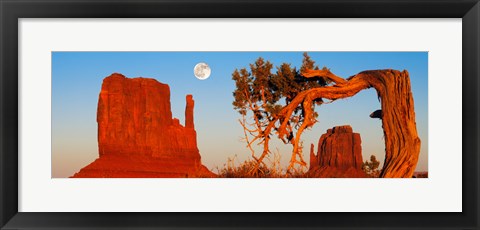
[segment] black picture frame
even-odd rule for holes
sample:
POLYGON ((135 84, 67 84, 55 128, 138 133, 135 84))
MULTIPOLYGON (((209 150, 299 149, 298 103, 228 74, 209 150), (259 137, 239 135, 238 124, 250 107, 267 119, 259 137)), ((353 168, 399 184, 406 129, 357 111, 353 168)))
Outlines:
POLYGON ((232 0, 228 1, 208 0, 145 0, 141 1, 127 0, 120 1, 95 0, 0 0, 1 29, 0 68, 1 72, 0 95, 0 126, 1 130, 0 147, 0 225, 2 229, 38 229, 69 228, 82 229, 115 228, 208 229, 212 228, 219 229, 361 229, 479 229, 479 150, 478 146, 479 116, 479 81, 480 5, 478 0, 329 0, 298 1, 292 0, 232 0), (18 91, 18 19, 23 18, 164 18, 172 18, 462 18, 462 56, 463 60, 462 93, 462 124, 463 146, 462 173, 463 177, 462 202, 463 212, 455 213, 32 213, 18 212, 18 91))

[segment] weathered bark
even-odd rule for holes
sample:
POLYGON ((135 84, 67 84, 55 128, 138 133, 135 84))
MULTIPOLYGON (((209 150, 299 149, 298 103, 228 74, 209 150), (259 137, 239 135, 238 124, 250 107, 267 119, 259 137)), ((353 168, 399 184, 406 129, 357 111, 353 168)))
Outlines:
MULTIPOLYGON (((279 138, 283 138, 288 132, 287 127, 289 118, 297 107, 302 104, 306 115, 304 123, 298 131, 295 138, 299 139, 304 129, 313 126, 316 121, 311 119, 312 109, 310 106, 313 100, 320 98, 334 100, 351 97, 362 90, 372 87, 377 91, 378 96, 381 101, 382 117, 382 126, 384 131, 385 141, 385 150, 386 154, 381 177, 412 177, 414 171, 418 160, 421 142, 418 136, 416 128, 413 95, 412 97, 409 75, 407 71, 399 72, 401 71, 386 69, 388 70, 378 70, 364 71, 346 80, 337 76, 326 70, 308 70, 303 74, 308 77, 325 77, 336 84, 330 86, 315 88, 301 92, 286 106, 284 107, 275 119, 273 119, 264 131, 266 138, 264 144, 267 148, 259 158, 260 162, 268 152, 268 136, 276 122, 280 121, 280 125, 277 131, 279 138)), ((292 156, 297 154, 294 149, 292 156)))
POLYGON ((382 117, 382 125, 385 137, 386 153, 384 164, 380 177, 406 177, 411 178, 413 174, 418 161, 421 143, 417 133, 415 118, 414 103, 411 88, 409 75, 407 71, 402 72, 392 70, 381 72, 366 72, 370 77, 372 86, 376 89, 378 94, 381 99, 382 117))

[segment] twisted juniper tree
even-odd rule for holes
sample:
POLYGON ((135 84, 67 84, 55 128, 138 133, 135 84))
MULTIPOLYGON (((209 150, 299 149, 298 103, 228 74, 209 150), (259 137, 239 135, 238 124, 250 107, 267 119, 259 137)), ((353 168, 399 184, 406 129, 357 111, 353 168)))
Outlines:
POLYGON ((302 67, 298 70, 289 64, 283 63, 272 73, 273 65, 262 58, 258 58, 255 63, 250 65, 250 70, 245 69, 235 70, 232 77, 236 84, 236 88, 234 92, 234 108, 243 116, 239 123, 244 127, 245 140, 252 153, 252 157, 260 164, 266 156, 270 153, 269 144, 272 135, 276 135, 280 140, 293 146, 292 154, 288 168, 289 171, 297 164, 306 166, 301 150, 301 136, 304 130, 312 127, 317 121, 317 114, 314 107, 325 103, 354 96, 362 90, 374 87, 377 92, 382 107, 381 114, 382 126, 384 131, 386 156, 380 177, 412 177, 417 162, 420 150, 420 140, 417 134, 413 99, 408 72, 387 69, 364 71, 346 79, 339 77, 326 68, 319 69, 305 52, 302 67), (252 147, 254 143, 262 145, 264 150, 258 157, 252 147))
MULTIPOLYGON (((260 57, 252 64, 248 70, 245 68, 233 71, 232 78, 236 84, 236 88, 233 93, 234 97, 233 107, 243 116, 240 122, 244 130, 244 138, 252 154, 252 156, 257 162, 261 163, 263 159, 270 151, 268 143, 271 137, 271 129, 278 130, 277 127, 269 124, 279 121, 279 112, 295 98, 299 93, 309 89, 326 86, 328 82, 323 77, 316 77, 306 78, 300 75, 301 71, 309 69, 319 70, 314 61, 305 53, 300 71, 295 68, 292 68, 290 64, 284 63, 277 67, 275 72, 273 72, 273 65, 269 62, 260 57), (252 146, 253 143, 263 145, 263 152, 258 158, 252 146)), ((293 145, 292 155, 288 169, 292 169, 296 163, 306 167, 306 163, 303 158, 300 136, 305 128, 302 124, 311 122, 305 122, 305 119, 315 119, 316 113, 311 117, 306 117, 304 111, 311 111, 303 109, 303 105, 298 105, 293 109, 293 113, 289 119, 282 118, 281 121, 286 121, 286 129, 287 135, 279 137, 284 143, 293 145)), ((314 106, 323 102, 321 98, 318 98, 310 105, 313 112, 314 106)))

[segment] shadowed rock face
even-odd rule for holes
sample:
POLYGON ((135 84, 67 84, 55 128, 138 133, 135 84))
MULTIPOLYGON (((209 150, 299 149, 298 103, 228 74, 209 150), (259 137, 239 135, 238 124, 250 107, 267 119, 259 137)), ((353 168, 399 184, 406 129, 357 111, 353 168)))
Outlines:
POLYGON ((184 177, 213 176, 214 174, 201 164, 201 157, 198 150, 193 118, 194 101, 191 95, 186 96, 186 127, 182 126, 177 118, 172 118, 170 99, 170 90, 168 85, 160 83, 154 79, 142 78, 136 78, 130 79, 116 73, 104 79, 99 97, 97 112, 98 134, 99 158, 76 173, 73 177, 184 177))
POLYGON ((337 126, 332 129, 328 129, 326 133, 321 136, 318 145, 318 151, 315 157, 313 144, 311 145, 310 158, 310 168, 307 174, 311 177, 366 177, 361 168, 363 160, 362 157, 361 141, 360 134, 356 133, 353 133, 352 128, 348 125, 343 126, 337 126))

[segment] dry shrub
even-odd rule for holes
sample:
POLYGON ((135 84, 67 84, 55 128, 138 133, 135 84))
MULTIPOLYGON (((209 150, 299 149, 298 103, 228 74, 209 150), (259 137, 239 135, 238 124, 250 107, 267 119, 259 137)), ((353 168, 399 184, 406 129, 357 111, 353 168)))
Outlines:
POLYGON ((285 169, 281 167, 280 163, 281 157, 279 152, 272 154, 272 156, 267 158, 268 163, 264 163, 258 164, 256 160, 248 159, 238 165, 236 165, 235 161, 237 157, 236 155, 232 158, 228 158, 227 162, 222 169, 217 168, 218 173, 218 177, 223 178, 301 178, 306 176, 304 167, 299 167, 295 168, 289 172, 285 169))

